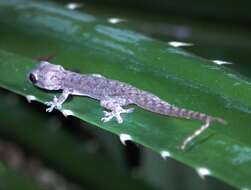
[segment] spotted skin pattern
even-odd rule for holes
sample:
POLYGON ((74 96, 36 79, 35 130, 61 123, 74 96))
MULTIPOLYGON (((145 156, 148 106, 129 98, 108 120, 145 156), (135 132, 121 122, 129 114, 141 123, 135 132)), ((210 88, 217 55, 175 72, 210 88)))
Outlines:
POLYGON ((52 90, 61 90, 62 94, 58 97, 54 97, 53 101, 47 102, 46 103, 49 107, 45 110, 50 113, 54 108, 61 109, 62 105, 68 97, 70 95, 86 96, 100 101, 100 105, 109 111, 104 111, 105 116, 101 118, 101 121, 107 122, 114 118, 116 119, 118 123, 123 123, 122 113, 129 113, 133 112, 133 108, 124 109, 123 106, 134 104, 146 110, 163 115, 174 117, 200 120, 205 123, 190 136, 186 138, 180 148, 184 150, 188 143, 190 142, 210 126, 211 122, 218 122, 223 124, 227 123, 222 119, 217 117, 213 117, 206 114, 182 108, 179 108, 164 101, 153 94, 139 89, 133 86, 116 80, 112 80, 98 74, 81 74, 66 70, 61 66, 52 64, 46 61, 41 61, 35 69, 28 73, 28 79, 36 86, 43 89, 52 90))

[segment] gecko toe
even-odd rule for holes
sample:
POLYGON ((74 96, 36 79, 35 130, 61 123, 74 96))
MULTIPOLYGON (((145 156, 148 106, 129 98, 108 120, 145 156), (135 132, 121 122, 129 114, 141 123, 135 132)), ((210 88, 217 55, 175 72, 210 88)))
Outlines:
POLYGON ((110 112, 106 111, 103 111, 104 115, 106 116, 110 116, 110 112))
POLYGON ((105 123, 111 120, 111 118, 109 117, 103 117, 102 116, 101 121, 105 123))
POLYGON ((50 107, 46 109, 46 112, 52 112, 53 108, 54 107, 50 107))
POLYGON ((46 112, 52 112, 54 108, 59 109, 59 111, 62 107, 62 105, 61 104, 57 104, 57 103, 50 101, 52 102, 45 102, 46 105, 49 106, 46 110, 46 112))
POLYGON ((116 119, 117 123, 121 124, 122 122, 123 124, 123 119, 121 115, 119 114, 125 113, 129 113, 133 112, 134 108, 130 108, 128 109, 121 109, 115 112, 115 111, 110 112, 106 111, 103 111, 104 115, 105 116, 101 118, 102 123, 103 122, 107 122, 113 119, 114 118, 116 119))
POLYGON ((52 105, 52 102, 45 102, 45 105, 49 106, 52 105))
POLYGON ((101 120, 102 122, 106 122, 106 118, 104 117, 102 117, 101 120))
POLYGON ((60 104, 56 104, 55 107, 60 110, 62 107, 62 105, 60 104))
POLYGON ((130 109, 126 109, 126 113, 132 113, 134 110, 134 108, 128 108, 130 109))
POLYGON ((115 117, 117 118, 116 119, 119 124, 123 123, 123 118, 119 115, 115 117))
POLYGON ((53 102, 57 102, 58 101, 58 97, 56 96, 53 97, 53 102))

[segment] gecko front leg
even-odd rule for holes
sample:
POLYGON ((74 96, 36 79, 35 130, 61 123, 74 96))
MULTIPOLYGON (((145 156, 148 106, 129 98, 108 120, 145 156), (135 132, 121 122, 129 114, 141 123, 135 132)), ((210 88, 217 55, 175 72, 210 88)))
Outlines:
POLYGON ((59 97, 55 96, 54 95, 53 101, 45 102, 46 105, 49 106, 46 110, 46 112, 52 112, 54 108, 59 109, 63 108, 62 107, 62 105, 66 100, 71 93, 70 94, 70 90, 63 90, 62 94, 59 97))
POLYGON ((118 123, 122 123, 123 121, 123 119, 120 114, 123 113, 129 113, 133 112, 133 108, 125 109, 121 106, 123 106, 127 105, 127 103, 126 99, 118 97, 114 97, 116 98, 107 98, 103 100, 101 100, 100 105, 105 108, 112 111, 109 112, 104 110, 105 116, 101 118, 101 121, 106 122, 110 121, 112 118, 116 118, 116 119, 118 123))

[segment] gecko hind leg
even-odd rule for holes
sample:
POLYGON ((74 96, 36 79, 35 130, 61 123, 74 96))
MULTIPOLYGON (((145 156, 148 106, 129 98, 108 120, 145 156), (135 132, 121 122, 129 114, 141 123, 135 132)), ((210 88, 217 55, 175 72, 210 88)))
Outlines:
POLYGON ((125 113, 129 113, 133 112, 134 109, 133 108, 125 109, 121 106, 123 106, 127 105, 126 100, 122 98, 108 98, 110 99, 101 100, 100 105, 105 108, 112 111, 108 112, 109 111, 104 111, 105 116, 101 118, 101 121, 106 122, 107 122, 114 118, 116 119, 118 123, 123 123, 123 119, 121 115, 119 114, 125 113))

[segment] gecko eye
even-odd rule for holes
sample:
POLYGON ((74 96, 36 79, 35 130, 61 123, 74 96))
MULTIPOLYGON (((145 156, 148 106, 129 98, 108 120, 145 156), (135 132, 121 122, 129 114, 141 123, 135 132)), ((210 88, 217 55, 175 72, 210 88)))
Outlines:
POLYGON ((37 81, 36 76, 34 74, 30 73, 29 75, 29 79, 32 83, 36 83, 37 81))

